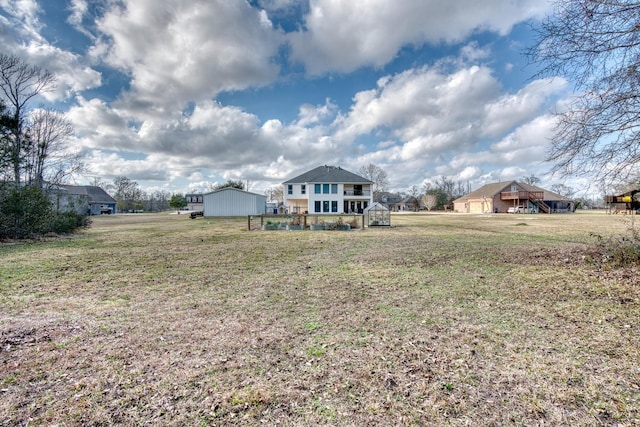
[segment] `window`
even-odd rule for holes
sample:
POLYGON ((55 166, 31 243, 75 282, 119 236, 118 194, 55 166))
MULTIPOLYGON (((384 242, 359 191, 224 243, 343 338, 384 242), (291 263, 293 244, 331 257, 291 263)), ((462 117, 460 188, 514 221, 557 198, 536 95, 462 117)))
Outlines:
POLYGON ((329 206, 330 208, 329 201, 324 201, 322 202, 323 204, 323 212, 329 212, 329 206))
POLYGON ((288 184, 287 187, 287 194, 292 195, 293 193, 293 186, 292 184, 288 184))
POLYGON ((323 184, 323 194, 329 194, 329 184, 323 184))
POLYGON ((336 184, 331 184, 331 194, 337 194, 338 189, 337 191, 338 185, 336 184))
POLYGON ((317 194, 321 194, 321 184, 315 184, 314 189, 314 193, 317 194))
POLYGON ((321 202, 319 201, 315 201, 315 207, 314 212, 318 213, 321 212, 321 202))
POLYGON ((303 184, 301 186, 301 194, 304 194, 302 195, 306 194, 306 186, 307 185, 303 184))
POLYGON ((338 212, 338 202, 336 201, 332 201, 331 204, 331 212, 338 212))

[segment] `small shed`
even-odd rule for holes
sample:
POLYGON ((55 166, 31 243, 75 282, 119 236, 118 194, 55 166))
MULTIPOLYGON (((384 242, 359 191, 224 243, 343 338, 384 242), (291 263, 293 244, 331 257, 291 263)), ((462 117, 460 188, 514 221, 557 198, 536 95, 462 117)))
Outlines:
POLYGON ((266 196, 249 192, 231 187, 221 189, 203 195, 203 215, 207 217, 226 216, 224 217, 239 216, 258 215, 266 213, 266 196))
POLYGON ((364 222, 366 226, 390 226, 390 211, 387 207, 382 204, 378 202, 374 202, 364 210, 364 222))

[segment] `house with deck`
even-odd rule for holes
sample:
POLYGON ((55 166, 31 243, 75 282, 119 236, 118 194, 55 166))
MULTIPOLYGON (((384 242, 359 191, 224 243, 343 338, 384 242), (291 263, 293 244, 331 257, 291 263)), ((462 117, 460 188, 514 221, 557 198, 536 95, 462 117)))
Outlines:
POLYGON ((334 213, 338 214, 357 213, 362 213, 367 207, 373 203, 373 182, 363 177, 336 166, 325 166, 318 167, 293 178, 283 183, 284 205, 287 212, 293 214, 312 213, 334 213))
POLYGON ((574 200, 542 188, 532 185, 515 181, 506 181, 487 184, 474 191, 463 196, 453 201, 454 211, 462 213, 561 213, 572 212, 576 209, 574 200))

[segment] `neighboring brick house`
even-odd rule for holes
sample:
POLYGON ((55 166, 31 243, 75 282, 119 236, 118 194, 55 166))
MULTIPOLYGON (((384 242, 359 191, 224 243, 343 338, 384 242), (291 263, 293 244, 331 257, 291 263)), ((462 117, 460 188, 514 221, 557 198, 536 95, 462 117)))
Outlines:
POLYGON ((367 207, 373 203, 373 182, 363 177, 336 166, 320 166, 283 183, 284 205, 288 213, 362 213, 367 207))
POLYGON ((453 201, 455 211, 462 213, 504 213, 511 212, 534 213, 555 213, 572 212, 576 209, 574 200, 536 186, 514 181, 505 181, 486 185, 453 201))

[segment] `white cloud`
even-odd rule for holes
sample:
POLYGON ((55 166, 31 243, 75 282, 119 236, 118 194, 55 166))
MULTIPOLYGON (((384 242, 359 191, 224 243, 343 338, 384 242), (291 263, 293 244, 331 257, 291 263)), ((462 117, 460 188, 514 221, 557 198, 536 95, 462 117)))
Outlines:
POLYGON ((110 108, 108 104, 97 99, 88 100, 82 97, 77 97, 77 105, 68 110, 67 115, 74 125, 76 135, 86 147, 96 148, 132 150, 137 139, 135 132, 129 125, 127 118, 114 109, 110 108))
POLYGON ((0 43, 3 47, 3 53, 18 56, 29 64, 35 65, 52 73, 56 78, 56 86, 53 90, 41 93, 43 97, 49 101, 63 100, 74 96, 78 92, 100 86, 101 82, 101 77, 100 73, 92 69, 82 56, 59 48, 51 44, 39 34, 43 26, 38 17, 42 10, 35 0, 24 0, 14 1, 0 0, 0 5, 7 16, 0 15, 0 43))
POLYGON ((464 61, 473 63, 478 61, 489 57, 491 53, 489 47, 481 47, 477 41, 474 41, 462 47, 460 51, 460 56, 464 61))
POLYGON ((126 176, 135 181, 141 180, 146 181, 167 181, 177 177, 171 171, 172 160, 158 156, 151 155, 144 159, 138 160, 127 159, 117 153, 98 150, 93 150, 84 158, 89 171, 89 175, 94 175, 103 178, 113 178, 117 176, 126 176))
POLYGON ((487 136, 498 136, 512 128, 516 125, 525 121, 536 115, 541 113, 540 109, 546 107, 550 99, 558 96, 566 87, 566 80, 559 78, 553 79, 542 79, 533 81, 514 94, 506 94, 486 105, 486 124, 484 127, 484 134, 487 136))
POLYGON ((334 119, 338 107, 327 98, 324 105, 318 105, 314 106, 309 104, 303 104, 300 108, 297 123, 298 126, 306 126, 318 124, 328 119, 334 119))
POLYGON ((121 97, 133 115, 136 110, 153 108, 156 115, 165 115, 182 108, 189 101, 199 101, 213 97, 223 90, 237 90, 269 83, 277 76, 279 68, 272 60, 280 45, 280 36, 264 19, 264 14, 243 2, 193 0, 184 0, 167 3, 153 0, 128 0, 121 3, 113 3, 111 9, 97 22, 103 40, 95 45, 96 52, 106 51, 104 61, 131 76, 131 88, 121 97))
POLYGON ((461 42, 464 38, 477 31, 487 30, 503 35, 507 34, 516 23, 535 17, 541 17, 550 7, 549 2, 537 0, 488 0, 480 2, 473 0, 444 1, 436 0, 427 1, 399 0, 392 2, 385 0, 352 0, 348 1, 310 0, 310 12, 305 18, 304 28, 290 35, 293 58, 305 64, 307 71, 312 74, 320 74, 333 70, 349 72, 364 66, 380 67, 391 61, 402 46, 461 42))
POLYGON ((499 96, 500 85, 487 67, 474 67, 465 68, 451 74, 445 73, 438 69, 425 67, 408 70, 395 76, 380 80, 378 89, 356 93, 349 115, 338 118, 336 137, 340 140, 351 141, 359 136, 368 134, 377 129, 389 128, 394 136, 407 144, 405 157, 418 154, 435 153, 455 147, 466 146, 476 135, 483 124, 484 106, 499 96))
MULTIPOLYGON (((85 150, 97 149, 101 151, 118 150, 144 156, 143 160, 132 160, 130 166, 139 175, 154 177, 161 171, 168 177, 188 177, 206 170, 223 170, 228 177, 239 176, 254 180, 270 177, 279 179, 296 168, 325 160, 329 156, 334 156, 338 148, 329 134, 328 128, 316 122, 302 125, 298 122, 286 125, 277 120, 270 120, 261 125, 256 116, 235 107, 225 107, 213 101, 207 101, 196 104, 191 114, 172 120, 156 121, 149 119, 139 122, 132 122, 124 112, 96 99, 88 100, 79 97, 78 106, 69 110, 69 117, 73 122, 80 142, 85 145, 85 150), (163 165, 157 170, 150 159, 163 165)), ((111 157, 95 156, 90 160, 96 170, 104 171, 116 164, 124 171, 127 161, 122 155, 115 161, 111 157), (107 164, 98 166, 104 160, 107 164)), ((328 103, 308 113, 313 116, 329 114, 333 107, 328 103)))

